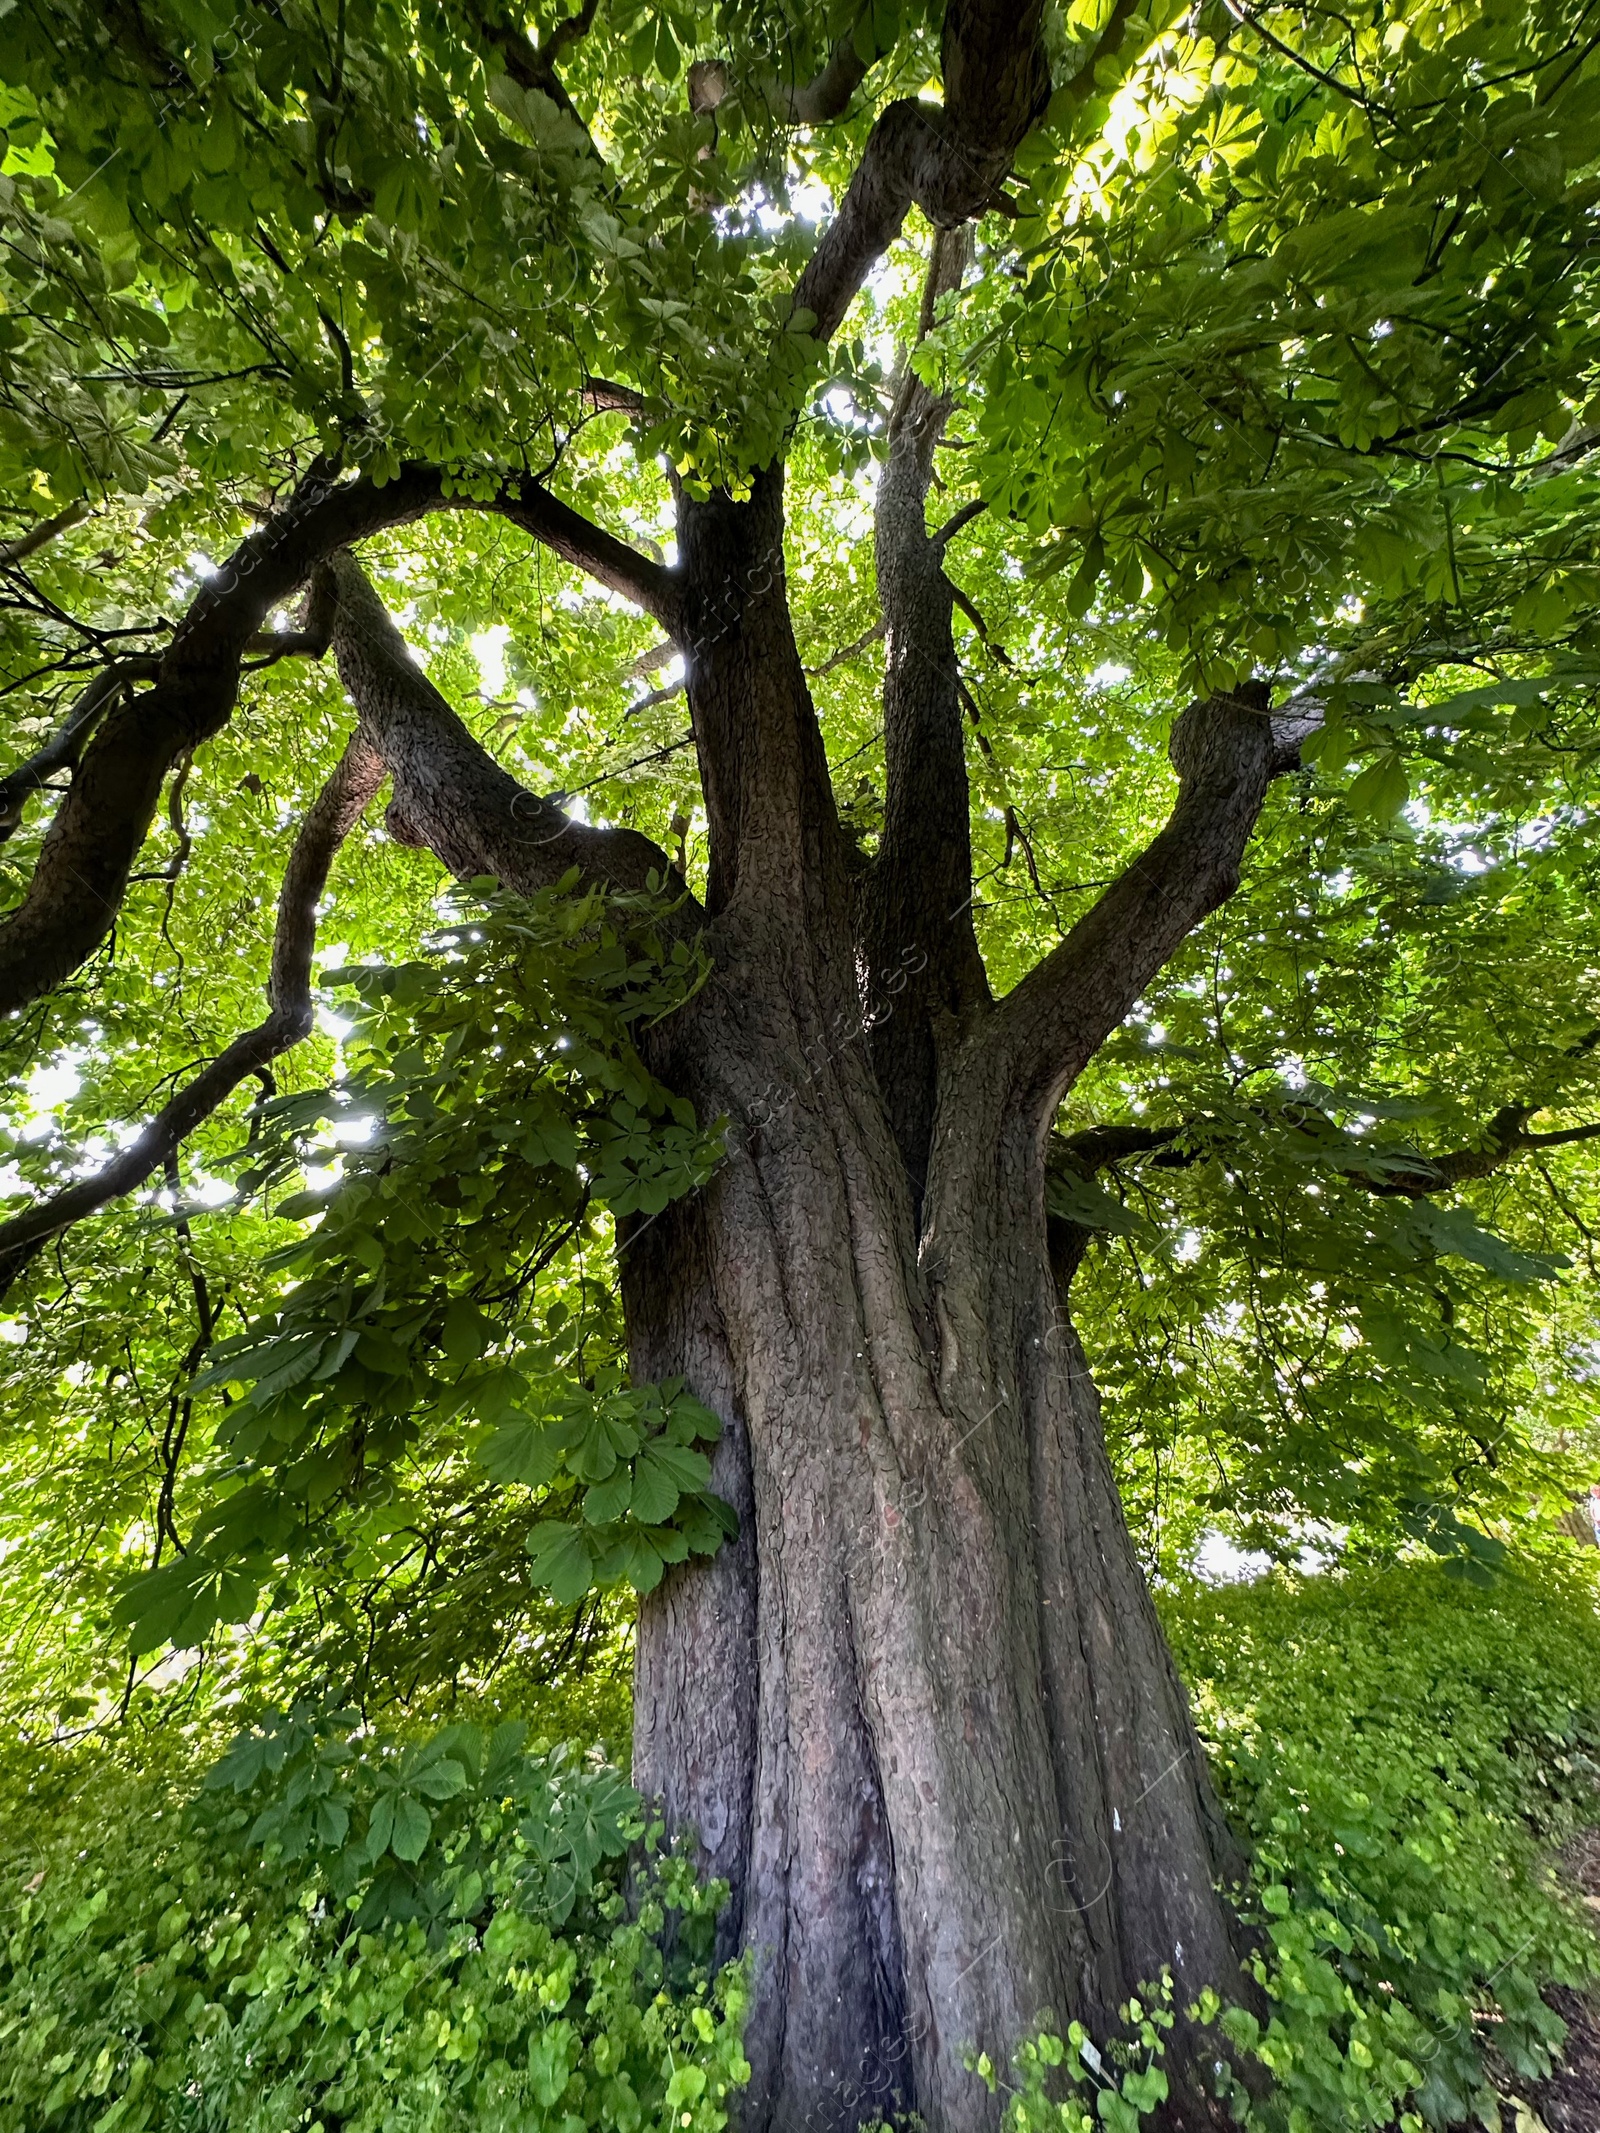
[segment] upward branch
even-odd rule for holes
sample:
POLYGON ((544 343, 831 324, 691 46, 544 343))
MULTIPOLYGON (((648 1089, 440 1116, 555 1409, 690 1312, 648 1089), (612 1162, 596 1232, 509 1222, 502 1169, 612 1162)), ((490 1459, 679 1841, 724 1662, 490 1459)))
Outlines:
POLYGON ((535 47, 521 28, 496 21, 491 10, 473 6, 470 11, 478 35, 496 50, 509 78, 524 90, 535 90, 547 97, 580 128, 597 162, 604 162, 594 140, 556 71, 556 62, 565 50, 588 34, 597 11, 597 0, 584 0, 580 10, 560 23, 543 43, 535 47))
MULTIPOLYGON (((889 425, 886 456, 878 482, 875 541, 879 600, 887 640, 883 700, 886 787, 883 829, 863 898, 870 966, 877 982, 894 970, 904 986, 895 1007, 874 1029, 874 1060, 898 1142, 919 1192, 932 1128, 934 1020, 988 1001, 988 987, 972 921, 971 838, 959 678, 951 624, 952 590, 943 570, 943 541, 928 534, 925 508, 936 448, 950 410, 950 398, 921 382, 908 359, 889 425)), ((939 297, 958 288, 969 256, 968 232, 937 232, 924 293, 920 333, 930 330, 939 297)))
MULTIPOLYGON (((953 228, 981 214, 996 198, 1023 140, 1051 97, 1050 73, 1042 39, 1043 0, 948 0, 942 42, 943 105, 901 98, 881 112, 836 216, 824 233, 796 289, 795 305, 816 314, 815 336, 824 342, 834 334, 867 274, 898 235, 913 204, 939 228, 953 228)), ((1119 48, 1134 16, 1134 0, 1118 0, 1105 29, 1087 54, 1068 89, 1086 95, 1099 61, 1119 48)))
POLYGON ((0 843, 7 842, 21 825, 27 803, 57 773, 76 766, 95 726, 109 704, 135 678, 148 678, 153 669, 149 662, 115 660, 96 673, 79 694, 54 734, 36 753, 0 779, 0 843))
POLYGON ((983 1078, 1006 1110, 1018 1106, 1041 1129, 1079 1072, 1191 930, 1236 889, 1245 846, 1273 776, 1296 761, 1305 711, 1280 724, 1269 714, 1266 689, 1254 683, 1238 693, 1193 703, 1174 725, 1170 752, 1179 777, 1179 796, 1166 825, 1117 878, 1060 944, 1005 998, 980 1039, 983 1078))
POLYGON ((430 849, 462 880, 491 875, 524 895, 553 884, 576 866, 585 880, 632 891, 667 882, 673 871, 666 856, 650 839, 629 828, 600 828, 574 821, 554 802, 529 791, 490 757, 418 665, 354 556, 341 551, 324 568, 322 579, 334 603, 333 648, 341 679, 394 782, 387 824, 399 842, 430 849))

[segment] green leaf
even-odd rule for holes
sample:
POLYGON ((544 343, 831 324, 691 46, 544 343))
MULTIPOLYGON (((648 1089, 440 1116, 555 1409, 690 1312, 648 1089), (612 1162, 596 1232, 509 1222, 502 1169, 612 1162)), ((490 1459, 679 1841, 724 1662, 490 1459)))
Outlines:
POLYGON ((1409 797, 1409 786, 1404 762, 1397 753, 1385 752, 1357 776, 1348 790, 1347 801, 1353 812, 1380 820, 1390 819, 1400 812, 1409 797))
POLYGON ((575 1604, 590 1588, 594 1580, 593 1561, 586 1542, 579 1528, 561 1522, 545 1521, 533 1528, 526 1543, 532 1577, 536 1583, 546 1586, 557 1601, 564 1605, 575 1604))
POLYGON ((441 1337, 441 1344, 447 1364, 458 1370, 465 1368, 482 1354, 493 1334, 493 1323, 469 1300, 457 1297, 447 1307, 441 1337))
POLYGON ((548 1426, 521 1417, 494 1430, 475 1444, 473 1455, 478 1465, 501 1484, 543 1487, 553 1478, 560 1455, 548 1426))
POLYGON ((400 1795, 395 1800, 388 1846, 395 1856, 408 1862, 414 1862, 420 1858, 428 1843, 432 1828, 432 1817, 419 1801, 409 1795, 400 1795))
POLYGON ((677 1510, 680 1493, 701 1491, 710 1484, 710 1463, 702 1453, 658 1438, 646 1446, 634 1464, 633 1505, 635 1516, 646 1525, 664 1524, 677 1510))
POLYGON ((572 2023, 562 2020, 550 2023, 529 2045, 527 2061, 530 2085, 539 2104, 547 2110, 554 2108, 566 2090, 576 2055, 576 2033, 572 2023))
POLYGON ((1052 1167, 1047 1174, 1046 1197, 1050 1213, 1079 1226, 1105 1234, 1124 1236, 1149 1236, 1150 1225, 1124 1207, 1120 1201, 1093 1181, 1059 1167, 1052 1167))
POLYGON ((1070 614, 1080 616, 1085 615, 1092 604, 1096 586, 1105 568, 1106 552, 1100 534, 1092 533, 1085 544, 1081 562, 1071 581, 1067 595, 1067 607, 1070 614))
POLYGON ((1569 1259, 1526 1252, 1477 1224, 1467 1209, 1438 1206, 1422 1199, 1409 1210, 1411 1223, 1440 1253, 1459 1257, 1483 1267, 1503 1280, 1522 1283, 1552 1280, 1569 1259))
POLYGON ((633 1478, 627 1466, 620 1466, 607 1480, 593 1484, 585 1492, 583 1503, 583 1516, 591 1524, 608 1524, 621 1517, 627 1512, 634 1495, 633 1478))

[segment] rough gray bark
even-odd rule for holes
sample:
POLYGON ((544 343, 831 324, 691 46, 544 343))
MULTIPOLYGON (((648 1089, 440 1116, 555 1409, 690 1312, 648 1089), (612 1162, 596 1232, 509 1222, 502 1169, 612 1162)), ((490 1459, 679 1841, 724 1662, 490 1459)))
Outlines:
MULTIPOLYGON (((990 2100, 961 2063, 964 2046, 1005 2056, 1044 2008, 1107 2027, 1126 1993, 1170 1965, 1182 1996, 1238 1977, 1217 1879, 1237 1867, 1121 1516, 1089 1378, 1052 1280, 1042 1190, 1047 1131, 1086 1021, 1124 1013, 1159 962, 1224 892, 1266 788, 1267 719, 1250 703, 1196 706, 1174 740, 1183 782, 1174 819, 1106 897, 1093 963, 1061 960, 1044 990, 990 1008, 985 988, 920 1015, 921 1101, 899 1119, 879 1076, 872 1003, 888 996, 880 905, 835 822, 811 706, 787 630, 774 480, 746 504, 685 505, 681 519, 690 700, 713 828, 709 988, 659 1039, 657 1067, 707 1115, 732 1119, 728 1161, 696 1207, 623 1248, 625 1294, 638 1368, 681 1373, 727 1418, 726 1483, 753 1526, 752 1544, 670 1579, 640 1610, 636 1779, 705 1837, 707 1864, 734 1884, 727 1932, 756 1957, 751 2126, 850 2126, 880 2110, 915 2108, 941 2129, 989 2123, 990 2100), (1022 1016, 1039 1020, 1049 1061, 1022 1071, 1022 1016)), ((948 687, 903 689, 904 748, 943 746, 941 773, 967 804, 948 687)), ((904 809, 897 865, 925 887, 946 862, 949 808, 904 809)), ((1206 2106, 1191 2082, 1173 2120, 1199 2123, 1206 2106)), ((908 578, 927 590, 909 512, 908 578)))
MULTIPOLYGON (((681 1375, 726 1421, 716 1482, 741 1515, 740 1539, 710 1562, 673 1572, 640 1610, 635 1775, 732 1887, 722 1946, 755 1959, 747 2126, 849 2128, 879 2112, 912 2109, 955 2133, 991 2125, 995 2107, 962 2061, 969 2046, 1000 2061, 1046 2008, 1106 2031, 1127 1993, 1170 1966, 1181 1999, 1238 1982, 1220 1880, 1237 1867, 1125 1528, 1086 1367, 1063 1307, 1046 1236, 1042 1166, 1062 1067, 1018 1079, 1014 1024, 1033 996, 926 1017, 932 1117, 920 1198, 877 1069, 869 1019, 878 984, 859 857, 838 828, 783 593, 780 484, 772 478, 745 503, 684 504, 680 528, 690 696, 717 853, 705 921, 714 975, 689 1008, 653 1034, 653 1065, 705 1115, 730 1119, 728 1159, 705 1193, 618 1240, 633 1362, 641 1376, 681 1375)), ((401 828, 456 867, 534 886, 563 872, 562 837, 524 833, 548 809, 493 766, 411 660, 354 565, 338 559, 335 649, 364 725, 395 776, 401 828)), ((1126 1009, 1180 931, 1222 893, 1265 787, 1261 711, 1236 704, 1196 706, 1174 740, 1186 776, 1172 821, 1104 898, 1105 945, 1050 1030, 1126 1009), (1202 864, 1196 781, 1219 829, 1202 864)), ((627 833, 590 830, 584 871, 617 881, 645 857, 627 833)), ((1171 2122, 1203 2124, 1206 2102, 1190 2079, 1171 2122)))
MULTIPOLYGON (((991 1003, 971 943, 951 932, 905 1016, 917 1042, 886 1053, 875 1015, 897 999, 877 880, 837 823, 819 731, 790 628, 783 573, 781 476, 770 473, 749 497, 683 504, 674 597, 714 847, 704 926, 715 972, 693 1003, 651 1035, 654 1066, 706 1116, 730 1120, 728 1158, 706 1192, 619 1239, 633 1364, 643 1377, 681 1376, 726 1422, 715 1479, 741 1516, 740 1538, 708 1563, 673 1571, 640 1610, 635 1775, 732 1886, 723 1944, 754 1959, 747 2127, 848 2129, 880 2113, 915 2109, 943 2133, 992 2127, 996 2106, 962 2062, 969 2047, 999 2062, 1046 2009, 1106 2031, 1126 1994, 1170 1966, 1181 1998, 1239 1982, 1219 1880, 1236 1866, 1122 1518, 1088 1373, 1064 1311, 1045 1224, 1044 1163, 1055 1106, 1072 1076, 1187 930, 1228 891, 1277 755, 1269 716, 1254 698, 1194 705, 1173 735, 1181 792, 1171 820, 1069 938, 1008 1000, 991 1003)), ((317 604, 360 718, 363 797, 383 765, 394 782, 390 826, 456 870, 534 890, 567 873, 633 887, 667 872, 661 852, 635 833, 574 824, 495 766, 424 676, 352 558, 335 552, 318 580, 317 604)), ((941 804, 896 810, 897 907, 915 915, 917 881, 942 883, 964 779, 948 685, 894 680, 895 751, 936 753, 941 804)), ((885 578, 891 622, 931 592, 917 476, 885 578)), ((1173 2126, 1208 2122, 1190 2040, 1180 2038, 1173 2126)))
POLYGON ((531 793, 489 757, 417 664, 358 563, 343 549, 323 564, 320 583, 332 605, 332 644, 340 676, 360 713, 363 731, 392 778, 392 795, 385 821, 398 843, 429 848, 462 880, 492 875, 525 895, 557 882, 571 869, 631 891, 666 884, 671 869, 665 855, 649 839, 628 830, 598 830, 569 819, 554 803, 531 793))

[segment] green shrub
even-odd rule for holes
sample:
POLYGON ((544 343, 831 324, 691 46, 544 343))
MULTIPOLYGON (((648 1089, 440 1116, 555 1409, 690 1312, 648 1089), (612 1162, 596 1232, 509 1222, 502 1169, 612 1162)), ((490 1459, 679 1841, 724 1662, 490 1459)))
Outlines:
POLYGON ((1182 1592, 1165 1603, 1166 1622, 1227 1807, 1255 1851, 1248 1911, 1261 1933, 1257 1973, 1271 2005, 1265 2024, 1236 2009, 1222 2019, 1236 2042, 1258 2052, 1279 2086, 1259 2122, 1291 2132, 1398 2124, 1409 2133, 1468 2121, 1500 2125, 1485 2058, 1489 2046, 1518 2081, 1543 2077, 1565 2034, 1539 1994, 1545 1983, 1584 1984, 1600 1970, 1594 1936, 1555 1877, 1550 1855, 1559 1838, 1596 1812, 1596 1756, 1600 1749, 1600 1624, 1591 1583, 1575 1570, 1508 1571, 1484 1591, 1434 1565, 1182 1592))
POLYGON ((721 1889, 700 1887, 683 1856, 662 1856, 633 1793, 611 1769, 586 1765, 568 1750, 527 1753, 520 1726, 456 1726, 411 1744, 354 1734, 350 1715, 300 1714, 236 1743, 196 1801, 157 1780, 100 1770, 57 1815, 54 1835, 5 1861, 0 1965, 0 2130, 21 2133, 423 2133, 664 2128, 719 2133, 729 2091, 749 2076, 740 2043, 745 1975, 707 1962, 721 1889), (625 1861, 643 1839, 648 1866, 625 1891, 625 1861))

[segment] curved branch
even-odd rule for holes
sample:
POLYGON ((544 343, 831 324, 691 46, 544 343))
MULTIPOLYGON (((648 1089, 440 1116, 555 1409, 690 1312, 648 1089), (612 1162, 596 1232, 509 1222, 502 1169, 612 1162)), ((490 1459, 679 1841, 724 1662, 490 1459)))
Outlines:
POLYGON ((1404 1167, 1405 1151, 1382 1170, 1369 1176, 1352 1169, 1351 1180, 1375 1195, 1418 1198, 1489 1176, 1523 1153, 1574 1144, 1600 1137, 1600 1122, 1540 1133, 1527 1131, 1527 1123, 1544 1105, 1507 1105, 1496 1114, 1480 1143, 1428 1157, 1417 1157, 1413 1167, 1404 1167))
POLYGON ((826 124, 843 116, 871 64, 859 57, 853 28, 851 33, 837 41, 822 69, 806 84, 784 84, 772 78, 761 83, 762 92, 777 117, 790 124, 808 126, 826 124))
POLYGON ((335 601, 333 648, 338 671, 361 719, 362 728, 394 780, 387 824, 398 842, 430 849, 461 880, 491 875, 523 895, 554 884, 575 867, 586 880, 635 891, 677 880, 668 858, 650 839, 627 827, 601 828, 573 821, 554 802, 529 792, 483 748, 415 661, 404 639, 354 557, 342 550, 324 566, 321 579, 335 601))
POLYGON ((314 1023, 310 979, 318 905, 338 850, 383 780, 383 763, 363 734, 356 734, 310 809, 295 840, 281 886, 268 987, 269 1013, 262 1022, 239 1036, 172 1099, 129 1146, 95 1173, 0 1225, 0 1299, 6 1294, 44 1243, 115 1199, 127 1195, 174 1159, 181 1144, 244 1080, 308 1036, 314 1023))
MULTIPOLYGON (((234 710, 243 662, 272 610, 293 596, 329 553, 435 510, 472 508, 503 514, 567 560, 646 609, 672 634, 678 626, 678 579, 598 527, 529 478, 514 477, 487 501, 447 491, 439 468, 409 465, 382 486, 365 476, 343 481, 321 464, 312 470, 287 506, 256 529, 201 589, 166 651, 149 690, 115 706, 101 720, 48 831, 25 899, 0 925, 0 1017, 51 991, 93 952, 112 925, 171 765, 218 733, 234 710)), ((313 619, 279 650, 317 650, 321 632, 313 619)))
POLYGON ((320 466, 300 486, 289 504, 252 533, 202 588, 169 645, 150 689, 113 706, 101 719, 50 826, 23 903, 0 925, 0 1016, 50 991, 90 955, 111 928, 170 766, 222 729, 236 701, 242 657, 273 609, 291 597, 330 550, 445 505, 442 478, 436 468, 410 467, 382 487, 367 478, 339 482, 320 466))

